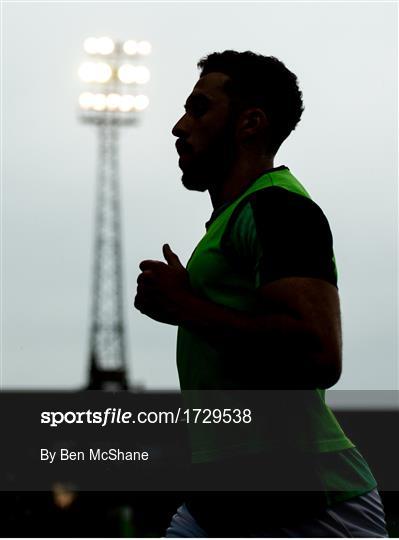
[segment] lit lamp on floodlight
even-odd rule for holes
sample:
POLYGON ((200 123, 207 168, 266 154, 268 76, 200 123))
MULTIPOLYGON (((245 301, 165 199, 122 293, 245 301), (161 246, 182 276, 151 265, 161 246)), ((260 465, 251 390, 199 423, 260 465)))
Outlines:
POLYGON ((89 85, 88 89, 79 96, 79 104, 82 114, 82 120, 97 123, 112 119, 116 123, 123 124, 132 123, 137 120, 137 114, 147 108, 149 104, 149 98, 142 93, 142 88, 150 79, 150 71, 143 63, 144 58, 151 53, 151 44, 147 41, 138 41, 128 40, 124 42, 114 42, 110 37, 89 37, 84 42, 84 49, 90 59, 82 63, 78 71, 80 79, 89 85))

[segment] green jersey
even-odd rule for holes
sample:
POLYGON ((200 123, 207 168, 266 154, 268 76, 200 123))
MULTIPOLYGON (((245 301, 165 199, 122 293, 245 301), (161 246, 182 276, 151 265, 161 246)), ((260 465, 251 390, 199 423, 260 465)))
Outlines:
MULTIPOLYGON (((191 285, 198 295, 223 306, 253 314, 257 308, 259 286, 286 277, 313 277, 325 280, 336 286, 337 276, 330 229, 326 217, 304 188, 285 166, 268 171, 249 186, 240 196, 215 211, 206 226, 206 232, 194 251, 187 266, 191 285)), ((302 452, 311 452, 318 456, 321 477, 327 492, 340 492, 341 499, 369 491, 375 487, 376 483, 365 461, 345 434, 325 401, 325 391, 320 389, 306 391, 306 399, 292 399, 292 408, 288 407, 282 392, 280 400, 276 391, 272 392, 265 420, 273 426, 273 411, 285 409, 284 428, 245 433, 245 442, 239 428, 234 436, 224 439, 218 436, 217 429, 202 433, 198 425, 192 433, 192 460, 197 463, 216 461, 222 456, 259 452, 271 452, 287 446, 302 452)), ((203 334, 179 326, 177 345, 177 362, 181 388, 189 392, 190 406, 195 406, 195 391, 261 388, 265 370, 259 368, 268 361, 268 343, 256 354, 257 358, 247 357, 245 351, 252 351, 246 342, 233 349, 229 340, 215 342, 203 334)))

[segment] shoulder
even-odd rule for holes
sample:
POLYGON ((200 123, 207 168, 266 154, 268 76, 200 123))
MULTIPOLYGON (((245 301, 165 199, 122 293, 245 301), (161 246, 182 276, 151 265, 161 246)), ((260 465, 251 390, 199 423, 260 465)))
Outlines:
POLYGON ((251 194, 238 205, 232 215, 226 229, 224 243, 236 256, 257 257, 264 281, 271 281, 284 277, 293 276, 322 277, 336 286, 336 271, 333 250, 333 240, 328 220, 319 206, 309 198, 280 187, 269 187, 251 194))
POLYGON ((245 233, 274 235, 288 232, 291 228, 303 230, 323 231, 327 236, 331 236, 330 226, 324 213, 317 203, 307 197, 277 186, 273 186, 256 191, 241 201, 232 214, 226 229, 226 236, 236 235, 241 236, 245 233))
POLYGON ((247 202, 251 207, 259 234, 289 234, 291 233, 297 237, 299 232, 303 234, 308 233, 313 237, 319 233, 326 237, 331 237, 331 231, 327 218, 319 205, 309 198, 279 187, 271 187, 254 193, 253 196, 247 202))
POLYGON ((257 191, 254 193, 245 201, 247 205, 251 206, 257 218, 261 217, 266 218, 276 217, 277 221, 292 221, 296 218, 309 219, 319 219, 323 221, 328 221, 322 210, 312 199, 281 187, 274 186, 257 191))

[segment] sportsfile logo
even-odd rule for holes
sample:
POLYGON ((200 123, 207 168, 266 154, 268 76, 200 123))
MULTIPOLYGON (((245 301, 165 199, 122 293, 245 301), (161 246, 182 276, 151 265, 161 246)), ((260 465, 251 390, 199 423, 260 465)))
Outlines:
POLYGON ((50 424, 50 427, 57 427, 62 424, 97 424, 103 427, 108 424, 125 424, 131 422, 132 414, 131 412, 127 411, 122 412, 122 409, 108 408, 104 411, 94 411, 90 410, 84 411, 68 411, 64 412, 58 411, 43 411, 41 414, 41 424, 50 424))
POLYGON ((51 427, 57 427, 62 424, 96 424, 103 427, 109 424, 132 424, 136 423, 143 424, 176 424, 180 422, 188 424, 248 424, 252 422, 252 413, 251 409, 227 408, 222 409, 216 408, 187 408, 183 409, 179 407, 174 411, 142 411, 135 413, 128 411, 124 411, 120 408, 108 408, 103 411, 93 411, 89 409, 86 411, 45 411, 41 412, 41 424, 47 424, 51 427))
POLYGON ((141 411, 135 414, 129 411, 124 411, 120 408, 108 408, 103 411, 93 411, 89 409, 85 411, 45 411, 41 412, 41 424, 49 424, 50 427, 57 427, 62 424, 96 424, 103 427, 109 424, 121 424, 142 423, 176 423, 180 415, 180 408, 176 412, 170 411, 141 411))

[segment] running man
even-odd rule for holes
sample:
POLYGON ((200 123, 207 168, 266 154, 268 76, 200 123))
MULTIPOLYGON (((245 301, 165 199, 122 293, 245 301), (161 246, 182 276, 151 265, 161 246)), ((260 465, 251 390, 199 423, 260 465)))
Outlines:
MULTIPOLYGON (((383 509, 373 476, 358 450, 346 436, 324 400, 325 391, 339 380, 341 372, 341 327, 337 277, 330 226, 322 211, 287 167, 274 165, 274 158, 280 146, 297 125, 304 109, 296 76, 278 59, 247 52, 225 51, 211 54, 199 62, 200 77, 185 104, 185 113, 173 128, 184 187, 190 190, 208 191, 214 210, 206 226, 206 232, 194 251, 186 268, 167 244, 162 247, 166 262, 149 260, 141 262, 135 306, 143 313, 157 321, 178 326, 177 363, 182 390, 232 389, 253 389, 274 392, 278 389, 305 391, 310 398, 301 413, 308 430, 296 430, 293 423, 281 430, 285 448, 272 441, 277 449, 296 448, 301 456, 310 456, 316 466, 320 490, 316 493, 267 494, 268 486, 265 481, 264 493, 248 494, 191 495, 177 511, 167 532, 168 537, 242 536, 275 537, 387 537, 383 509)), ((248 440, 231 459, 239 465, 244 455, 258 461, 258 471, 271 466, 272 453, 269 440, 248 440)), ((199 466, 217 467, 219 459, 232 449, 233 445, 217 448, 204 439, 202 448, 193 448, 193 461, 199 466)), ((297 415, 301 405, 291 408, 297 415)), ((272 417, 276 408, 266 411, 272 417)))

